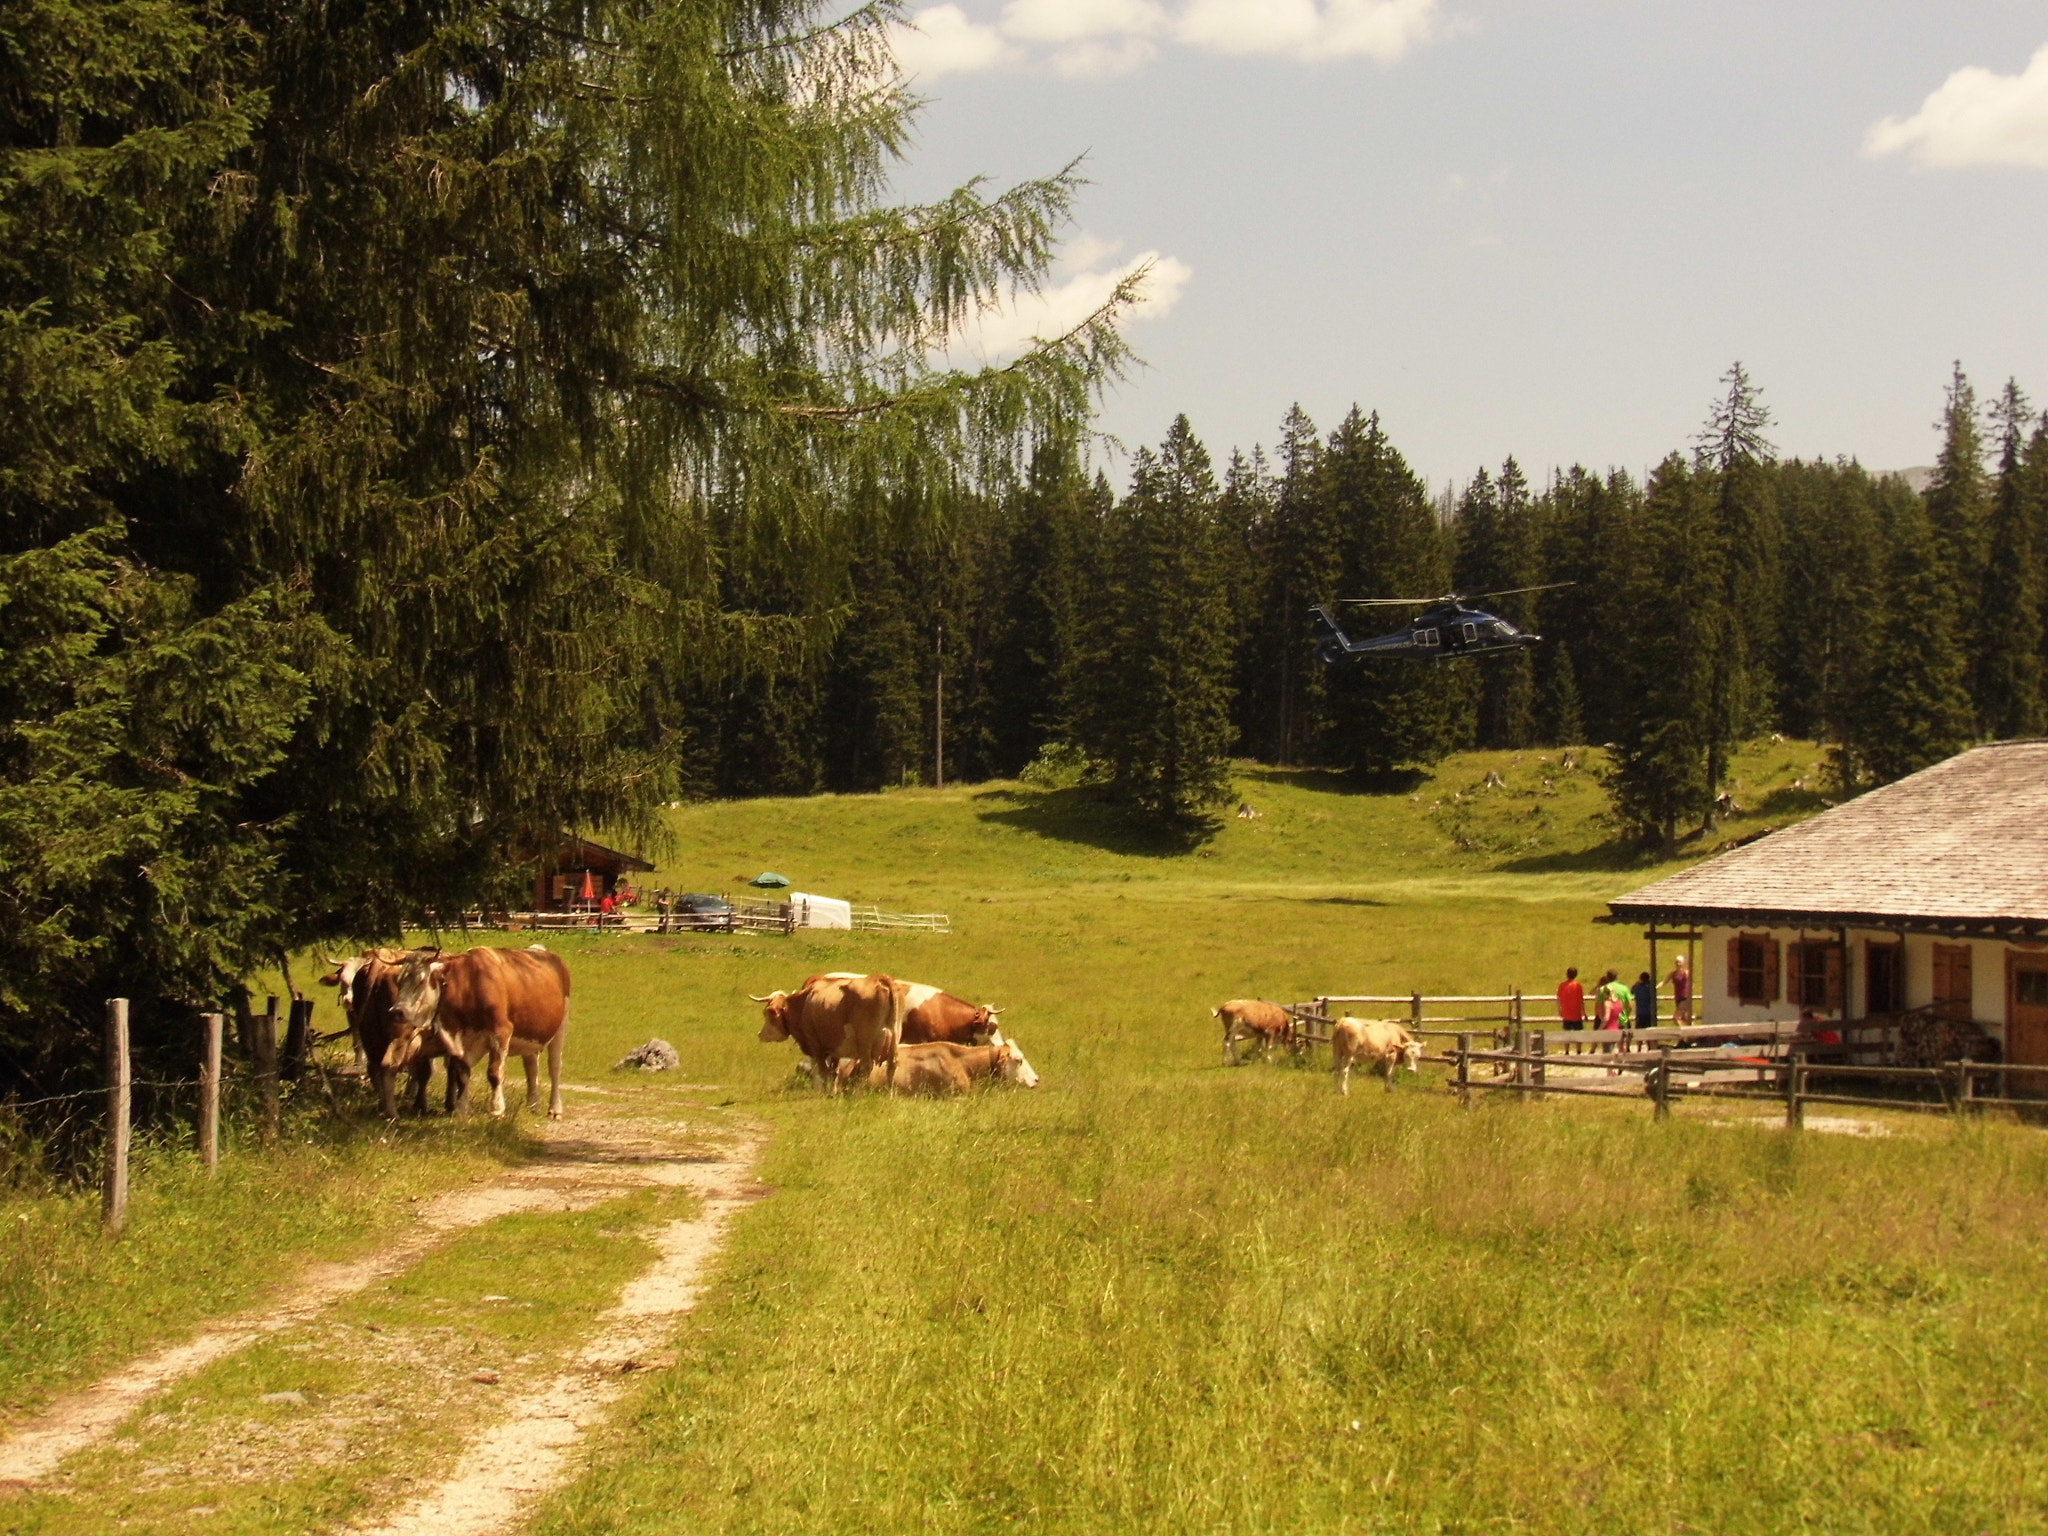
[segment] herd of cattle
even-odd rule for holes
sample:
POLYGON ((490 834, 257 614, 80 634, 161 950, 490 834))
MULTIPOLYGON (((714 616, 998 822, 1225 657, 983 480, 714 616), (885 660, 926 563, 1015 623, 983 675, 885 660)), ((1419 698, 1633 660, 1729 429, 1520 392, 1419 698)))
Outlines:
MULTIPOLYGON (((1404 1065, 1411 1072, 1418 1072, 1425 1047, 1399 1020, 1364 1020, 1346 1015, 1333 1023, 1330 1040, 1337 1091, 1348 1096, 1350 1076, 1354 1066, 1363 1071, 1377 1070, 1384 1074, 1386 1090, 1393 1091, 1397 1069, 1404 1065)), ((1238 1043, 1256 1043, 1263 1058, 1277 1045, 1295 1055, 1307 1044, 1295 1017, 1281 1005, 1259 1000, 1237 999, 1223 1003, 1211 1013, 1223 1023, 1223 1048, 1226 1064, 1238 1064, 1238 1043)))
MULTIPOLYGON (((525 1062, 528 1107, 538 1102, 538 1058, 546 1054, 550 1076, 549 1118, 562 1115, 561 1064, 570 1000, 569 969, 559 956, 536 944, 525 950, 482 947, 458 953, 378 947, 332 965, 322 984, 336 987, 385 1116, 395 1117, 398 1077, 410 1074, 412 1109, 424 1115, 433 1060, 447 1062, 446 1107, 452 1113, 465 1094, 474 1064, 487 1060, 493 1116, 504 1114, 503 1071, 509 1055, 525 1062)), ((795 1041, 815 1082, 832 1091, 858 1083, 903 1094, 959 1094, 981 1079, 1035 1088, 1039 1078, 1015 1042, 1002 1037, 995 1008, 971 1005, 932 986, 876 975, 826 973, 809 977, 800 988, 753 998, 763 1005, 762 1042, 795 1041)))
MULTIPOLYGON (((493 1116, 505 1113, 503 1073, 509 1055, 525 1063, 528 1107, 538 1102, 538 1059, 545 1053, 550 1073, 549 1117, 562 1114, 561 1064, 570 1002, 569 969, 559 956, 538 945, 523 950, 482 947, 458 953, 380 947, 341 961, 321 981, 337 989, 385 1116, 395 1116, 398 1074, 409 1073, 413 1110, 424 1115, 433 1060, 447 1062, 447 1109, 460 1103, 475 1063, 487 1060, 493 1116)), ((794 1042, 814 1083, 829 1092, 860 1084, 901 1094, 961 1094, 979 1080, 1036 1088, 1039 1079, 1015 1042, 1002 1036, 997 1008, 970 1004, 933 986, 875 974, 832 972, 810 976, 799 988, 751 998, 763 1006, 762 1043, 794 1042)), ((1424 1047, 1399 1021, 1343 1017, 1331 1027, 1333 1069, 1338 1092, 1348 1094, 1351 1070, 1380 1071, 1390 1092, 1400 1066, 1417 1072, 1424 1047)), ((1219 1006, 1225 1061, 1236 1064, 1240 1042, 1298 1052, 1305 1043, 1293 1014, 1271 1002, 1236 998, 1219 1006)))

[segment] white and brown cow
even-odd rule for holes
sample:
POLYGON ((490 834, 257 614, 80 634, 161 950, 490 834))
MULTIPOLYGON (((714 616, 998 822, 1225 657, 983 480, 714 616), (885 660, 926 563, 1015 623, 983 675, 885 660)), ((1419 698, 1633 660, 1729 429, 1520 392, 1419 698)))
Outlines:
POLYGON ((763 1005, 763 1023, 758 1039, 764 1043, 794 1040, 817 1086, 836 1092, 840 1084, 839 1063, 842 1057, 854 1061, 853 1083, 866 1083, 874 1067, 881 1066, 885 1083, 893 1066, 902 1020, 901 999, 894 980, 886 975, 856 976, 825 975, 811 978, 795 991, 777 991, 751 999, 763 1005))
MULTIPOLYGON (((984 1044, 999 1032, 999 1008, 971 1004, 935 986, 898 979, 892 980, 903 1012, 898 1044, 945 1042, 961 1044, 984 1044)), ((864 973, 823 973, 808 980, 852 981, 864 973)))
MULTIPOLYGON (((368 1076, 385 1118, 396 1118, 396 1072, 385 1064, 386 1053, 401 1028, 396 1004, 398 978, 409 951, 380 946, 345 960, 326 957, 335 970, 319 978, 322 985, 336 987, 355 1039, 364 1056, 368 1076)), ((409 1096, 416 1114, 425 1115, 431 1060, 424 1054, 410 1062, 412 1089, 409 1096)), ((453 1109, 458 1077, 451 1070, 448 1087, 448 1108, 453 1109)))
POLYGON ((1384 1073, 1386 1090, 1392 1092, 1395 1086, 1395 1073, 1404 1062, 1409 1072, 1418 1072, 1424 1046, 1400 1021, 1382 1019, 1367 1021, 1346 1015, 1334 1024, 1331 1035, 1334 1079, 1339 1093, 1348 1095, 1349 1078, 1354 1064, 1362 1070, 1379 1070, 1384 1073))
POLYGON ((1262 1059, 1268 1056, 1276 1042, 1293 1051, 1298 1043, 1294 1018, 1280 1005, 1260 1000, 1236 999, 1224 1003, 1212 1011, 1212 1017, 1221 1019, 1223 1024, 1223 1048, 1226 1065, 1236 1065, 1239 1061, 1237 1046, 1239 1041, 1257 1041, 1262 1059))
POLYGON ((518 1054, 525 1063, 528 1109, 538 1101, 538 1056, 546 1052, 550 1073, 549 1118, 562 1117, 561 1063, 570 999, 570 976, 563 959, 537 945, 523 951, 482 947, 451 955, 413 954, 403 964, 396 989, 401 1031, 386 1050, 386 1065, 395 1069, 432 1054, 436 1046, 450 1058, 451 1073, 487 1056, 492 1116, 504 1115, 503 1069, 508 1054, 518 1054))

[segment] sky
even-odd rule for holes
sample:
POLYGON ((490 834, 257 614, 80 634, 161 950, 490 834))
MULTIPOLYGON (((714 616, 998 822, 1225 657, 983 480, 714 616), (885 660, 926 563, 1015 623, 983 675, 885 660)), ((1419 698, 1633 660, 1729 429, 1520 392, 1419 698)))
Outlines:
POLYGON ((922 199, 978 174, 1003 182, 1049 173, 1081 154, 1089 183, 1044 297, 987 320, 981 343, 996 358, 1020 337, 1063 329, 1134 262, 1153 262, 1152 298, 1126 332, 1147 365, 1107 396, 1098 425, 1130 446, 1157 442, 1182 411, 1216 457, 1272 441, 1293 402, 1327 430, 1353 405, 1375 411, 1415 468, 1438 487, 1514 455, 1533 479, 1575 463, 1640 472, 1696 434, 1730 364, 1740 360, 1763 389, 1783 454, 1854 457, 1875 470, 1929 464, 1953 361, 1987 399, 2011 375, 2048 405, 2048 0, 958 0, 912 3, 897 57, 926 102, 897 191, 922 199))

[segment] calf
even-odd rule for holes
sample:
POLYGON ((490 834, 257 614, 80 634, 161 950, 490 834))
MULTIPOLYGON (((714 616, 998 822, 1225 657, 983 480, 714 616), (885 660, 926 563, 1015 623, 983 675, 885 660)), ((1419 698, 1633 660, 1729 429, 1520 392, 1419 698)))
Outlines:
POLYGON ((1292 1051, 1296 1045, 1296 1028, 1294 1019, 1282 1006, 1259 1000, 1238 999, 1224 1002, 1211 1015, 1223 1021, 1223 1047, 1226 1065, 1238 1064, 1237 1042, 1257 1039, 1261 1058, 1269 1056, 1273 1045, 1278 1042, 1292 1051))
POLYGON ((893 1088, 897 1094, 942 1096, 967 1093, 975 1080, 990 1079, 1035 1089, 1039 1078, 1014 1042, 998 1038, 986 1046, 968 1046, 945 1042, 932 1042, 898 1047, 893 1088))
POLYGON ((1349 1016, 1340 1018, 1332 1028, 1331 1039, 1334 1078, 1339 1092, 1347 1096, 1351 1070, 1354 1064, 1365 1070, 1382 1070, 1387 1091, 1394 1091, 1396 1070, 1404 1061, 1409 1072, 1418 1072, 1424 1046, 1403 1024, 1392 1020, 1362 1020, 1349 1016))

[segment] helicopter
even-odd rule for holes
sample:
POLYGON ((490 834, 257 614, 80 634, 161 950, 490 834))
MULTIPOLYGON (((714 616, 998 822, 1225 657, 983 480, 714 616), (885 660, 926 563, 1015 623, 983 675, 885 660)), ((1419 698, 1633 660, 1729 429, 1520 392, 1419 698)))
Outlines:
POLYGON ((1355 640, 1348 636, 1325 606, 1312 608, 1318 658, 1327 665, 1350 663, 1368 657, 1398 656, 1437 660, 1513 652, 1540 642, 1541 636, 1523 631, 1509 621, 1476 604, 1481 600, 1568 587, 1574 583, 1565 582, 1478 594, 1450 594, 1437 598, 1340 600, 1349 606, 1423 608, 1405 627, 1370 639, 1355 640))

